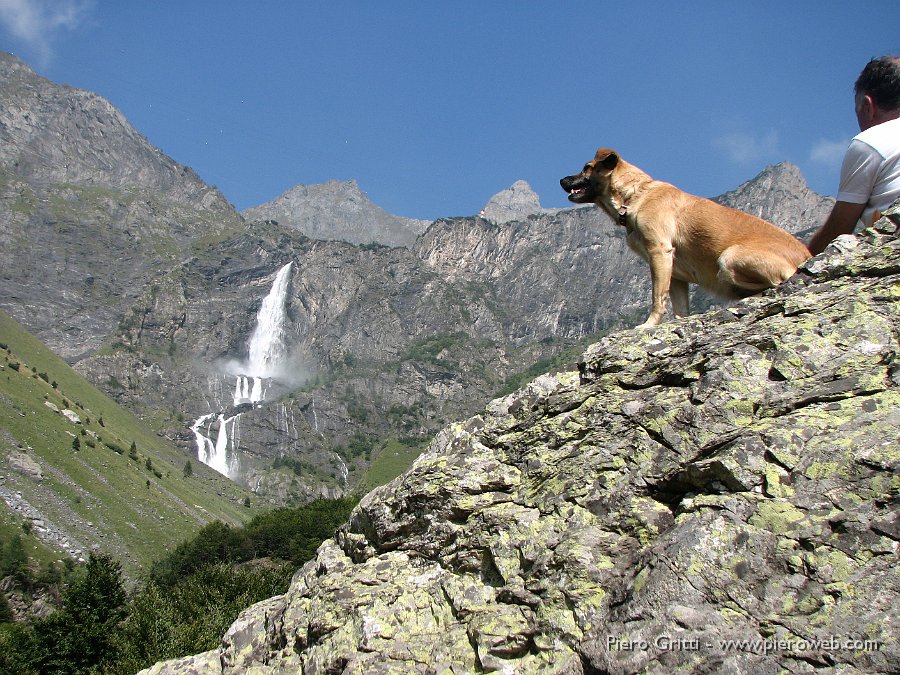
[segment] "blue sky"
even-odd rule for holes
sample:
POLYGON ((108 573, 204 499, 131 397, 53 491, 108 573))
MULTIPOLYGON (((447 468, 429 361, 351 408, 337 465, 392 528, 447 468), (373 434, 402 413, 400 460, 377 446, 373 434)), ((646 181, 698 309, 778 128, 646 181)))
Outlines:
POLYGON ((294 185, 355 179, 374 202, 395 214, 426 219, 477 213, 490 196, 520 179, 528 180, 547 207, 568 205, 557 179, 578 170, 598 146, 610 146, 652 175, 699 195, 714 196, 738 186, 768 165, 786 160, 798 165, 815 191, 834 195, 842 151, 857 129, 852 103, 852 84, 870 57, 900 52, 900 0, 631 2, 352 1, 322 2, 252 0, 0 0, 0 49, 15 53, 48 79, 96 92, 111 101, 152 143, 217 187, 241 210, 268 201, 294 185))

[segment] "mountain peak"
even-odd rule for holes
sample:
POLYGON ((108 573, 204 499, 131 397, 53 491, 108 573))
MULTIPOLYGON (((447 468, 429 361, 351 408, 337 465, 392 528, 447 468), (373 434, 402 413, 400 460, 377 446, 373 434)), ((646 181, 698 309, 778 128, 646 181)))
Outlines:
POLYGON ((478 215, 496 224, 501 224, 511 221, 524 219, 528 216, 543 211, 538 196, 527 182, 523 180, 518 180, 509 187, 493 195, 478 215))
POLYGON ((372 202, 355 180, 343 181, 331 180, 320 184, 298 184, 269 202, 245 210, 243 214, 247 219, 260 220, 275 220, 282 224, 298 230, 310 238, 326 240, 338 240, 356 244, 378 243, 390 246, 407 246, 423 231, 430 221, 425 221, 401 217, 389 213, 372 202))
POLYGON ((829 214, 834 203, 834 198, 819 195, 811 189, 797 166, 787 161, 767 166, 755 177, 733 190, 716 197, 715 201, 760 217, 782 227, 792 233, 803 238, 821 224, 829 214))

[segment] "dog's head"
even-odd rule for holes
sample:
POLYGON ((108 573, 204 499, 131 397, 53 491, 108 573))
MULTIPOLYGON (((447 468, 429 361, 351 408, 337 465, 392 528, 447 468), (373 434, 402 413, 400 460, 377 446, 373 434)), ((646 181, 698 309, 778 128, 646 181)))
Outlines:
POLYGON ((619 162, 619 156, 615 151, 604 148, 597 151, 594 159, 586 164, 580 173, 562 178, 560 182, 561 186, 568 194, 568 199, 575 203, 595 203, 604 196, 609 194, 610 175, 619 162))

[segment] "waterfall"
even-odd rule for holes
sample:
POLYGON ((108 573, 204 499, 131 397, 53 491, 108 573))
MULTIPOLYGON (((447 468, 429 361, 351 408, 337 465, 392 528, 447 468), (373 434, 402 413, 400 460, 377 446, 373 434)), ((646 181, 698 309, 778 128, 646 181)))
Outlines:
POLYGON ((315 407, 315 398, 311 396, 311 405, 314 427, 314 431, 319 434, 317 414, 315 407))
POLYGON ((214 454, 215 446, 209 438, 201 432, 201 427, 215 417, 214 413, 199 417, 190 428, 194 434, 197 447, 197 458, 208 464, 207 458, 214 454))
POLYGON ((236 458, 228 456, 229 439, 234 436, 238 415, 226 418, 225 413, 210 413, 197 419, 191 427, 197 446, 197 455, 198 459, 220 473, 230 477, 236 468, 236 458), (218 430, 213 434, 213 426, 218 423, 218 430), (229 434, 229 424, 232 426, 229 434), (216 440, 211 440, 214 435, 216 440))
POLYGON ((285 349, 285 337, 286 299, 290 278, 292 262, 289 262, 279 271, 267 296, 263 301, 257 316, 257 324, 249 342, 249 351, 245 374, 255 378, 273 378, 278 372, 279 360, 285 349))
MULTIPOLYGON (((279 374, 280 362, 286 351, 286 336, 287 300, 293 262, 289 262, 279 270, 267 295, 264 299, 257 314, 256 326, 248 342, 248 355, 246 361, 230 364, 223 375, 236 378, 231 401, 235 407, 244 404, 260 405, 264 401, 270 384, 279 374)), ((227 418, 225 410, 206 414, 197 419, 191 427, 196 439, 198 459, 217 471, 229 477, 236 475, 238 467, 237 455, 234 451, 237 445, 236 433, 241 412, 227 418), (213 420, 218 420, 218 428, 213 442, 213 420)))
POLYGON ((343 486, 345 490, 349 490, 349 470, 346 464, 341 456, 336 452, 332 452, 334 458, 336 458, 339 465, 341 476, 343 486))

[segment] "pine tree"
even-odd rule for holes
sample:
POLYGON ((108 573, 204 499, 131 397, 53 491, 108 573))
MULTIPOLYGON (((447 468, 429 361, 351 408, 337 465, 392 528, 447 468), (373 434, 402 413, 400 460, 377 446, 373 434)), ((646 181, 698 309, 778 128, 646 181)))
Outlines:
POLYGON ((79 673, 100 672, 115 659, 115 630, 125 615, 126 594, 122 581, 120 564, 107 555, 92 553, 82 575, 68 587, 64 595, 64 608, 35 624, 38 645, 42 645, 44 651, 37 655, 35 665, 39 672, 64 672, 79 673))
POLYGON ((4 593, 0 592, 0 624, 7 623, 11 623, 14 619, 14 615, 6 596, 4 593))
POLYGON ((21 583, 27 582, 28 578, 27 562, 28 558, 20 535, 16 534, 2 549, 2 558, 0 558, 0 576, 11 576, 21 583))

